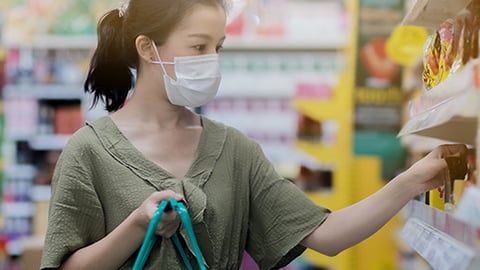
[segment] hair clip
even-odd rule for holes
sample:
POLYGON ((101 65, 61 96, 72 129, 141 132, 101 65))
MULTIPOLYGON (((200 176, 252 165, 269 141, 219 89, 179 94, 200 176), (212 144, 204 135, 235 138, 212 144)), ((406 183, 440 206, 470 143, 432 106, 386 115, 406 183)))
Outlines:
POLYGON ((125 8, 124 7, 120 7, 119 9, 118 7, 119 17, 120 18, 124 17, 125 13, 125 8))
POLYGON ((127 2, 129 1, 126 1, 118 8, 119 18, 121 18, 125 16, 129 3, 127 2))

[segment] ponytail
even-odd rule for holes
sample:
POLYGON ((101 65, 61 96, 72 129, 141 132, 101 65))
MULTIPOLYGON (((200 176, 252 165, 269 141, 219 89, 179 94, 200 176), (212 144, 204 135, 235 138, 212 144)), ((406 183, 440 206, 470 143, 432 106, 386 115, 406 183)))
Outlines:
POLYGON ((105 109, 109 112, 114 112, 122 107, 127 97, 129 90, 133 87, 134 81, 134 77, 124 53, 123 39, 122 30, 124 17, 119 14, 119 10, 115 9, 105 14, 100 20, 97 27, 98 45, 92 57, 89 70, 84 85, 84 92, 94 94, 92 106, 93 108, 100 100, 104 101, 105 109))

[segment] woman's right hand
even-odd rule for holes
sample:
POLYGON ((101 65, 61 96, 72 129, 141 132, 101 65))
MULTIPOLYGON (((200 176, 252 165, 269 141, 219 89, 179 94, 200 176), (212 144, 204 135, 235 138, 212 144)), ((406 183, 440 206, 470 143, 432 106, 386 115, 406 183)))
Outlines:
MULTIPOLYGON (((156 211, 161 201, 167 200, 171 198, 175 198, 178 202, 179 201, 184 199, 182 195, 170 190, 163 191, 155 192, 148 197, 136 210, 137 214, 137 220, 142 227, 146 231, 150 222, 156 211)), ((163 215, 157 227, 156 232, 157 235, 168 238, 172 236, 177 230, 180 224, 180 217, 176 211, 166 211, 163 215)))
POLYGON ((407 178, 410 186, 414 189, 416 195, 420 194, 439 187, 447 181, 447 171, 448 169, 446 159, 448 157, 456 157, 466 160, 467 148, 464 144, 445 144, 447 145, 442 145, 436 148, 423 158, 415 163, 405 172, 409 177, 407 178))

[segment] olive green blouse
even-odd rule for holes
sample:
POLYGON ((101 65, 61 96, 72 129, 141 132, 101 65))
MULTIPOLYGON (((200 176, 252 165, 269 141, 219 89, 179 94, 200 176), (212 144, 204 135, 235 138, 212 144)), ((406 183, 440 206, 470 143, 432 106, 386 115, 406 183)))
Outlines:
MULTIPOLYGON (((41 269, 56 268, 72 253, 103 238, 116 227, 153 192, 168 189, 184 194, 197 239, 209 269, 240 269, 243 252, 247 251, 262 269, 275 269, 288 264, 306 249, 298 244, 325 220, 329 211, 312 203, 294 184, 278 175, 257 144, 237 130, 202 116, 203 129, 194 160, 185 177, 177 179, 141 154, 119 130, 110 117, 106 116, 89 123, 73 135, 62 152, 53 177, 48 226, 43 253, 41 269)), ((170 239, 157 240, 144 269, 185 269, 170 239)), ((131 269, 136 257, 136 252, 119 269, 131 269)), ((189 242, 185 240, 187 247, 191 248, 189 242)))

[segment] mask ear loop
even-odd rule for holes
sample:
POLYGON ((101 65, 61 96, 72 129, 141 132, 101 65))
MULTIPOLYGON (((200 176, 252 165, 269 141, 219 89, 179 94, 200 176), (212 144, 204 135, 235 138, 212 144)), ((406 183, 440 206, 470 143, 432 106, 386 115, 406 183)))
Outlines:
POLYGON ((164 64, 176 64, 173 62, 163 62, 160 57, 155 41, 152 40, 152 44, 156 57, 160 60, 156 61, 151 61, 151 63, 156 64, 160 64, 162 68, 164 74, 168 76, 168 75, 164 66, 164 64))

